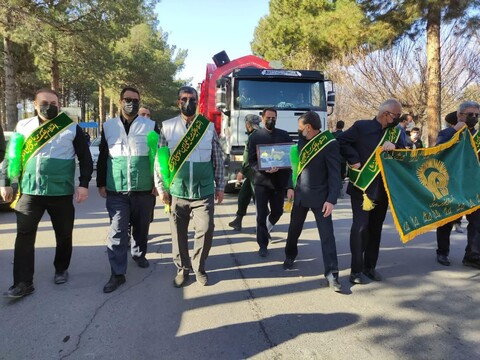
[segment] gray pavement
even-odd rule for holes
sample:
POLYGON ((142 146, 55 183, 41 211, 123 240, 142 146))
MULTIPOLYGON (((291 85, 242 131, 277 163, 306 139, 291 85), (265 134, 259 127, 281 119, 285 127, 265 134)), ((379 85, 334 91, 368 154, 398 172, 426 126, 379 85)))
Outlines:
MULTIPOLYGON (((337 294, 326 288, 320 246, 313 216, 309 215, 301 237, 298 260, 293 270, 285 272, 281 266, 289 215, 285 214, 275 228, 269 258, 263 259, 256 254, 254 205, 250 205, 242 233, 228 228, 236 209, 236 196, 227 194, 224 204, 216 207, 214 245, 207 263, 211 286, 201 287, 192 279, 185 288, 177 289, 172 286, 175 269, 171 259, 170 228, 162 207, 157 205, 149 245, 150 269, 141 269, 130 260, 126 284, 111 294, 104 294, 101 289, 110 276, 105 244, 108 223, 104 203, 92 186, 88 202, 76 206, 77 217, 74 235, 74 248, 69 283, 62 285, 53 285, 54 236, 48 216, 44 217, 39 227, 36 250, 35 294, 16 301, 0 299, 0 359, 353 359, 480 359, 480 270, 464 267, 461 262, 466 241, 466 234, 453 233, 451 254, 452 266, 447 269, 435 262, 435 232, 429 232, 404 245, 400 241, 389 214, 385 224, 378 269, 385 279, 381 282, 351 286, 348 280, 350 259, 348 239, 351 222, 349 199, 340 199, 333 215, 344 294, 337 294)), ((13 250, 15 235, 15 217, 13 213, 0 213, 0 292, 11 286, 13 250)))

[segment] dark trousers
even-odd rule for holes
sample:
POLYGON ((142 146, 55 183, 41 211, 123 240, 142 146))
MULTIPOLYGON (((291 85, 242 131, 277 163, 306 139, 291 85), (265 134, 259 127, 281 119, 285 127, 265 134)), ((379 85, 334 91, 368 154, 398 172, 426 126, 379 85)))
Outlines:
POLYGON ((267 217, 271 224, 275 225, 278 221, 283 213, 283 209, 285 192, 284 189, 277 190, 268 188, 264 186, 255 185, 255 196, 257 216, 256 218, 257 222, 256 235, 258 245, 262 248, 267 248, 268 244, 268 232, 266 223, 267 217))
MULTIPOLYGON (((326 276, 332 273, 338 273, 338 261, 333 227, 332 216, 324 217, 323 215, 322 208, 312 208, 315 218, 321 242, 324 267, 324 275, 326 276)), ((292 209, 290 222, 286 244, 285 253, 287 258, 295 259, 298 254, 298 240, 303 228, 307 214, 310 209, 299 205, 294 205, 292 209)))
POLYGON ((171 206, 170 223, 172 234, 172 257, 178 272, 183 272, 188 273, 191 268, 196 273, 205 271, 205 263, 211 249, 214 229, 214 196, 212 195, 204 199, 192 200, 173 197, 171 206), (188 228, 191 214, 193 214, 194 229, 195 229, 193 254, 190 260, 188 244, 188 228))
POLYGON ((375 269, 378 260, 382 229, 388 206, 388 202, 386 198, 379 201, 375 201, 376 204, 373 210, 367 211, 362 209, 363 199, 351 196, 351 200, 353 219, 350 236, 350 247, 352 256, 351 263, 351 273, 357 273, 363 271, 363 269, 375 269))
POLYGON ((148 236, 152 209, 154 206, 155 197, 149 192, 133 192, 125 193, 107 192, 106 206, 111 222, 107 240, 107 251, 112 274, 117 275, 122 275, 126 273, 128 257, 129 227, 129 223, 132 227, 132 254, 141 257, 146 255, 148 236))
POLYGON ((252 198, 254 198, 254 193, 253 186, 250 179, 249 178, 245 178, 238 195, 238 209, 236 214, 239 216, 245 216, 247 212, 248 205, 249 205, 252 198))
POLYGON ((50 216, 55 234, 56 244, 56 249, 54 261, 55 271, 60 272, 68 269, 70 263, 72 251, 72 236, 75 210, 72 201, 74 195, 60 196, 39 196, 22 194, 16 206, 17 230, 17 234, 15 244, 13 277, 14 275, 14 284, 21 282, 32 282, 34 273, 35 243, 38 225, 46 209, 50 216))
MULTIPOLYGON (((466 216, 468 222, 467 229, 467 245, 465 249, 465 258, 480 258, 480 210, 478 210, 466 216)), ((436 232, 437 236, 437 254, 448 256, 450 247, 450 235, 454 224, 458 222, 458 219, 437 228, 436 232)))

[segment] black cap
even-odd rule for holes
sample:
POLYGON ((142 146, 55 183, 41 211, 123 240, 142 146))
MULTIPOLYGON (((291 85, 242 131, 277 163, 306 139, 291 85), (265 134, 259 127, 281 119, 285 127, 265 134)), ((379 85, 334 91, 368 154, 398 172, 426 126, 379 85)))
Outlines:
POLYGON ((455 125, 456 125, 458 121, 457 116, 457 112, 455 111, 450 113, 445 116, 445 120, 448 124, 455 125))

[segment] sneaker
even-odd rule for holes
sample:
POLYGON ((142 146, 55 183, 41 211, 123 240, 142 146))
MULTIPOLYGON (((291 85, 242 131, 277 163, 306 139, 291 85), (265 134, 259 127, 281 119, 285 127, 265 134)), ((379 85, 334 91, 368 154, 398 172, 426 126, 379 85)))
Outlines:
POLYGON ((338 280, 338 273, 331 273, 326 276, 326 277, 329 287, 335 292, 340 292, 342 291, 342 287, 338 280))
POLYGON ((177 273, 177 274, 173 281, 174 287, 179 288, 184 286, 188 282, 189 274, 188 272, 181 271, 177 273))
POLYGON ((454 226, 455 232, 460 233, 464 233, 464 229, 462 227, 460 223, 458 223, 454 224, 454 226))
POLYGON ((268 256, 268 249, 266 248, 260 248, 258 252, 259 256, 264 258, 268 256))
POLYGON ((351 273, 349 277, 349 281, 353 284, 366 284, 367 282, 365 278, 362 273, 351 273))
POLYGON ((463 261, 462 262, 464 266, 467 266, 475 268, 480 269, 480 258, 476 257, 474 258, 470 258, 464 257, 463 261))
POLYGON ((57 284, 63 284, 67 282, 69 278, 69 274, 67 270, 63 271, 59 271, 55 273, 54 278, 54 283, 57 284))
POLYGON ((451 263, 447 255, 437 254, 437 262, 441 264, 442 265, 446 266, 450 266, 451 264, 451 263))
POLYGON ((364 269, 363 274, 367 276, 370 279, 376 281, 381 281, 382 279, 381 275, 374 269, 366 269, 368 268, 364 269))
POLYGON ((199 272, 195 273, 197 283, 203 286, 207 286, 208 284, 208 275, 203 271, 204 272, 199 272))
POLYGON ((293 268, 293 266, 295 259, 291 258, 286 258, 284 262, 283 261, 283 266, 284 270, 288 270, 293 268))
POLYGON ((12 298, 20 298, 29 295, 33 293, 35 289, 34 288, 33 283, 31 283, 21 282, 17 284, 12 286, 3 294, 5 297, 12 298))
POLYGON ((149 266, 149 261, 143 256, 134 256, 133 259, 137 264, 140 268, 148 268, 149 266))

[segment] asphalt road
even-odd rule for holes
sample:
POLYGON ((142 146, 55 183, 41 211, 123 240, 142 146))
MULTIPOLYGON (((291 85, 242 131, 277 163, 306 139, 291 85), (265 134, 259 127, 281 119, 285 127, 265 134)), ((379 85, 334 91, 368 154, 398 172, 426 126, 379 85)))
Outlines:
MULTIPOLYGON (((35 293, 17 301, 0 299, 0 359, 303 359, 480 359, 480 270, 464 267, 461 262, 466 241, 466 234, 453 234, 451 250, 452 267, 447 268, 435 263, 435 233, 431 232, 418 237, 405 245, 401 243, 389 214, 385 223, 378 269, 385 279, 381 282, 351 286, 348 281, 350 258, 348 241, 351 222, 349 199, 340 199, 333 213, 343 294, 334 293, 326 285, 318 236, 312 214, 308 217, 301 237, 298 260, 293 271, 284 271, 282 266, 289 215, 285 214, 275 228, 268 258, 260 258, 256 253, 254 205, 250 205, 242 233, 233 231, 227 226, 236 210, 236 196, 228 195, 222 205, 216 207, 214 244, 207 265, 211 286, 201 287, 192 280, 185 288, 177 289, 171 284, 176 271, 172 262, 169 224, 161 206, 157 206, 151 229, 148 258, 152 266, 143 270, 130 260, 126 284, 111 294, 103 294, 102 287, 110 277, 105 242, 108 224, 104 201, 92 187, 88 202, 76 206, 76 224, 74 232, 74 248, 69 283, 53 285, 54 234, 47 214, 39 226, 36 247, 35 293)), ((15 233, 15 217, 13 213, 0 213, 0 292, 5 291, 12 283, 12 264, 15 233)))

